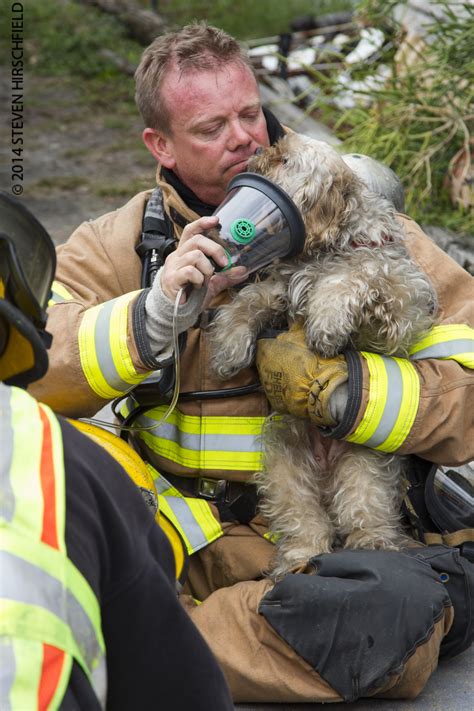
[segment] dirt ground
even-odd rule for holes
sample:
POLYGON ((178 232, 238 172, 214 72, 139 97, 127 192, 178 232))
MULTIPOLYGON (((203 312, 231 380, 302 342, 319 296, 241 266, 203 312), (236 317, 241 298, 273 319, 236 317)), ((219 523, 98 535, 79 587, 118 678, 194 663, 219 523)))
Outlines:
MULTIPOLYGON (((29 207, 50 233, 56 244, 63 242, 82 221, 94 218, 120 206, 137 192, 153 185, 156 163, 141 142, 142 121, 137 112, 116 110, 112 107, 92 110, 77 87, 63 79, 27 75, 25 79, 24 98, 24 173, 22 201, 29 207)), ((11 120, 10 82, 4 67, 0 67, 0 122, 3 127, 0 136, 0 188, 11 194, 11 137, 9 127, 11 120)), ((133 82, 124 76, 124 81, 133 82)))

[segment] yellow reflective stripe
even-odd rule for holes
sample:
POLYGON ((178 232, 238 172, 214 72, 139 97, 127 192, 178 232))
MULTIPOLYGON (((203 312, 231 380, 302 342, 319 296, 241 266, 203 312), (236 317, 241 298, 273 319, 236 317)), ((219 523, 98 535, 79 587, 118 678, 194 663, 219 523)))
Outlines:
POLYGON ((57 647, 73 655, 90 680, 90 672, 78 646, 75 641, 73 633, 69 625, 45 608, 7 599, 0 599, 0 634, 16 638, 24 638, 57 647))
POLYGON ((175 442, 163 439, 145 432, 139 434, 149 448, 161 456, 181 465, 193 469, 210 469, 253 471, 260 469, 261 465, 261 454, 234 452, 221 452, 205 450, 198 451, 186 449, 181 447, 175 442))
POLYGON ((414 366, 406 359, 383 356, 371 353, 362 352, 361 355, 366 359, 369 372, 369 397, 367 406, 362 419, 355 431, 345 439, 349 441, 385 452, 393 452, 401 446, 411 430, 418 410, 420 395, 420 384, 418 374, 414 366))
POLYGON ((62 284, 56 281, 53 281, 51 289, 52 293, 48 305, 49 306, 66 301, 72 300, 74 298, 62 284))
MULTIPOLYGON (((43 661, 43 646, 41 642, 34 642, 28 639, 10 638, 14 667, 14 675, 8 701, 11 703, 5 708, 13 711, 27 709, 32 711, 38 708, 38 693, 43 661)), ((2 654, 2 667, 4 667, 5 659, 2 654)), ((2 698, 3 704, 8 700, 2 698)))
MULTIPOLYGON (((5 388, 1 397, 9 395, 11 424, 12 428, 13 446, 9 475, 11 489, 13 497, 13 504, 12 517, 8 520, 8 524, 16 528, 19 532, 32 537, 36 540, 40 540, 43 526, 43 498, 38 470, 41 459, 43 430, 38 410, 38 404, 32 397, 22 390, 17 388, 5 388)), ((2 455, 6 445, 2 442, 2 455)))
MULTIPOLYGON (((186 415, 176 409, 167 420, 154 430, 137 432, 138 435, 152 451, 165 458, 191 469, 211 469, 253 471, 260 469, 262 464, 262 445, 260 437, 265 417, 231 417, 209 416, 202 417, 186 415)), ((137 417, 137 424, 147 426, 159 421, 166 410, 166 405, 149 411, 137 417)))
POLYGON ((136 297, 136 291, 87 310, 84 315, 80 326, 78 336, 81 365, 88 384, 95 393, 106 400, 125 394, 134 385, 148 377, 150 373, 138 374, 133 365, 127 343, 127 327, 129 302, 136 297))
POLYGON ((474 369, 474 353, 470 352, 465 353, 459 353, 454 356, 447 356, 443 359, 449 360, 447 359, 454 360, 459 363, 465 367, 470 369, 474 369))
POLYGON ((275 533, 271 531, 267 531, 267 532, 263 534, 263 537, 273 544, 276 544, 283 534, 279 533, 275 533))
POLYGON ((81 366, 86 379, 90 387, 96 394, 105 399, 117 397, 123 394, 123 392, 110 386, 106 381, 102 374, 99 364, 95 348, 95 330, 99 307, 93 307, 85 312, 79 330, 78 337, 81 366))
POLYGON ((139 374, 134 367, 128 346, 128 334, 127 327, 129 302, 140 292, 136 291, 125 295, 116 299, 113 308, 110 319, 110 345, 115 366, 119 375, 123 381, 131 385, 137 384, 143 381, 150 373, 139 374))
POLYGON ((159 509, 167 517, 180 533, 185 543, 189 555, 193 554, 223 535, 223 531, 219 521, 215 518, 207 501, 198 498, 167 496, 159 493, 159 509))
POLYGON ((410 359, 417 360, 431 358, 455 360, 465 367, 474 368, 474 329, 464 324, 448 324, 433 327, 428 334, 411 348, 410 353, 410 359))
MULTIPOLYGON (((206 434, 227 435, 249 435, 254 436, 260 434, 265 417, 258 417, 206 416, 202 417, 184 414, 179 409, 175 409, 167 421, 175 424, 179 424, 180 431, 191 434, 200 435, 204 430, 206 434)), ((154 419, 159 420, 168 408, 165 404, 149 410, 145 413, 147 418, 151 420, 150 425, 154 419)))
POLYGON ((354 433, 346 438, 349 441, 358 444, 362 444, 373 436, 377 428, 382 417, 387 398, 388 384, 387 374, 385 369, 380 361, 380 357, 375 354, 367 352, 361 352, 361 354, 366 360, 369 372, 369 383, 370 385, 368 401, 364 415, 362 419, 354 433))

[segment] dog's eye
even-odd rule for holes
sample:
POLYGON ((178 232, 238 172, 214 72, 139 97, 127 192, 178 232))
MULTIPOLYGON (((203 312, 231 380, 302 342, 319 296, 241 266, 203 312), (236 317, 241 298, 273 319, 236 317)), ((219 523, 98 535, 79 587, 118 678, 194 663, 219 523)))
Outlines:
POLYGON ((281 161, 282 164, 287 164, 288 160, 288 158, 282 158, 281 161))

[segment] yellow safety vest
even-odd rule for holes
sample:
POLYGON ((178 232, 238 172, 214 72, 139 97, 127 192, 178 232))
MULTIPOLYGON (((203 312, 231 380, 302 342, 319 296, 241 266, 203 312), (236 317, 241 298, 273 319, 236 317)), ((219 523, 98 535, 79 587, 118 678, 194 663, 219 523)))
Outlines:
POLYGON ((80 665, 93 687, 101 706, 105 708, 107 686, 105 648, 101 627, 100 606, 95 594, 82 574, 68 558, 65 540, 65 523, 66 511, 64 462, 61 430, 58 420, 47 406, 39 404, 24 391, 0 384, 0 424, 1 446, 0 476, 0 706, 2 710, 58 709, 68 686, 73 660, 80 665))

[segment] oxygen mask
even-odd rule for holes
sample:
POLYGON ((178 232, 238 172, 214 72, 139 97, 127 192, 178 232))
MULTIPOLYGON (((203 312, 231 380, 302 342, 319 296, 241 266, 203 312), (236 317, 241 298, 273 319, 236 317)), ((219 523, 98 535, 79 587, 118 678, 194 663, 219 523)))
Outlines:
POLYGON ((221 274, 237 266, 244 266, 250 274, 282 259, 294 256, 302 251, 305 240, 305 228, 300 212, 290 197, 278 186, 266 178, 256 173, 247 172, 236 175, 230 182, 227 196, 214 213, 219 219, 219 223, 216 227, 206 231, 206 236, 223 246, 229 262, 225 267, 216 267, 221 274))

